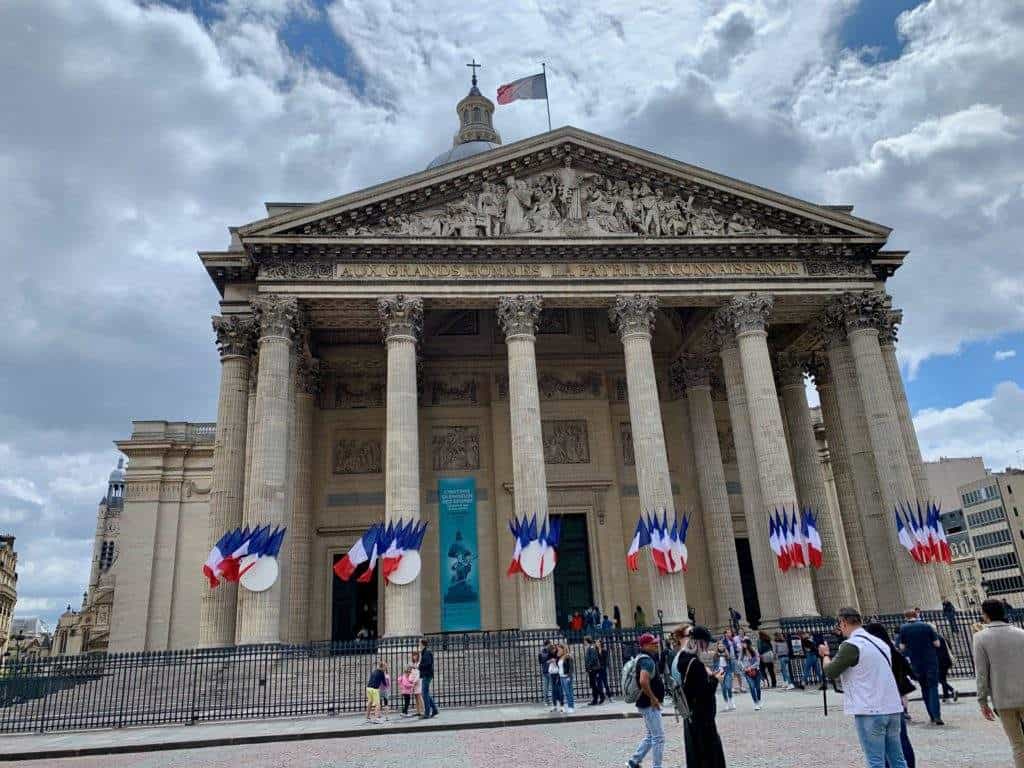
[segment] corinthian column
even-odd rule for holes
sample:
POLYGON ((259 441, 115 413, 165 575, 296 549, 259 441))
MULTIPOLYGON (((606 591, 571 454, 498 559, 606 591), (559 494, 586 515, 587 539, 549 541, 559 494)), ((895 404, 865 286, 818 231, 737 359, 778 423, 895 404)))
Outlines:
MULTIPOLYGON (((416 341, 422 330, 423 306, 422 299, 400 295, 379 298, 378 309, 387 348, 387 360, 385 522, 420 520, 420 498, 418 416, 418 396, 416 372, 416 341)), ((405 585, 386 583, 385 588, 385 635, 390 637, 417 635, 421 632, 420 577, 405 585)))
MULTIPOLYGON (((509 369, 508 374, 514 493, 514 513, 519 522, 536 517, 538 529, 548 520, 548 498, 544 458, 535 347, 536 327, 542 308, 542 298, 538 295, 521 295, 500 297, 497 312, 498 319, 506 336, 509 369)), ((542 579, 518 578, 520 629, 545 629, 557 626, 553 577, 549 575, 542 579)))
MULTIPOLYGON (((917 498, 924 504, 926 500, 934 500, 928 481, 919 444, 913 422, 908 400, 895 350, 898 326, 902 321, 902 310, 890 310, 884 317, 884 321, 879 328, 879 340, 884 364, 895 402, 900 429, 912 476, 917 498)), ((954 591, 949 565, 941 562, 933 566, 941 595, 950 599, 954 591)))
POLYGON ((690 418, 695 461, 704 517, 708 555, 716 601, 718 629, 730 626, 729 608, 740 609, 743 605, 742 586, 736 553, 734 532, 711 393, 711 361, 703 355, 687 355, 677 362, 676 369, 683 377, 690 418))
MULTIPOLYGON (((653 513, 665 510, 670 527, 676 518, 665 443, 651 342, 657 301, 655 296, 636 295, 619 296, 610 311, 610 317, 617 327, 624 348, 629 408, 641 510, 653 513)), ((654 610, 662 612, 665 624, 675 625, 688 620, 685 585, 682 573, 662 574, 649 561, 648 574, 654 610)))
POLYGON ((777 568, 775 556, 770 548, 765 505, 761 489, 756 455, 754 450, 749 408, 743 378, 737 342, 728 315, 719 313, 715 319, 715 342, 720 344, 723 372, 738 467, 747 532, 755 578, 762 623, 776 627, 781 614, 778 579, 781 574, 777 568))
MULTIPOLYGON (((212 317, 222 364, 214 452, 214 461, 205 552, 209 552, 224 533, 241 525, 243 514, 250 358, 252 354, 254 324, 252 316, 229 315, 212 317)), ((237 597, 237 585, 223 580, 216 589, 204 588, 201 600, 200 643, 202 647, 228 646, 234 644, 237 597)))
POLYGON ((289 528, 291 568, 289 582, 287 636, 290 643, 304 643, 309 641, 308 628, 310 597, 310 565, 312 534, 312 451, 313 417, 320 382, 319 361, 302 354, 297 360, 295 423, 293 433, 295 444, 295 473, 291 520, 289 528))
POLYGON ((813 378, 817 387, 839 505, 839 513, 855 586, 857 598, 853 605, 859 607, 864 616, 879 612, 874 583, 872 579, 872 563, 869 559, 862 526, 862 517, 854 484, 853 471, 848 442, 840 414, 840 408, 827 359, 816 353, 803 361, 805 369, 813 378))
POLYGON ((889 548, 893 554, 904 607, 919 606, 925 609, 938 609, 940 602, 935 576, 931 569, 919 566, 901 549, 897 539, 893 511, 899 503, 916 499, 916 491, 899 424, 895 401, 881 352, 878 329, 886 320, 888 309, 888 297, 881 291, 867 291, 857 294, 847 294, 829 308, 831 314, 843 317, 866 417, 868 435, 877 468, 889 548))
MULTIPOLYGON (((770 296, 752 293, 746 296, 733 297, 724 312, 736 336, 750 417, 752 438, 765 509, 763 525, 767 525, 768 510, 793 509, 797 500, 795 486, 767 342, 767 324, 774 303, 770 296)), ((785 574, 779 574, 781 612, 786 616, 804 616, 817 614, 812 583, 807 569, 792 569, 785 574)))
MULTIPOLYGON (((289 415, 294 394, 294 384, 290 369, 290 355, 299 310, 297 298, 269 294, 257 296, 252 301, 259 329, 259 362, 254 415, 254 432, 251 450, 252 472, 250 479, 250 491, 243 522, 252 528, 258 525, 287 525, 289 521, 286 500, 289 441, 289 415)), ((281 579, 264 592, 239 591, 239 625, 236 640, 237 644, 274 643, 281 641, 281 579)))
POLYGON ((777 370, 791 444, 797 488, 802 507, 811 507, 817 515, 818 531, 822 540, 823 567, 813 572, 813 580, 818 606, 824 615, 834 615, 840 607, 856 605, 857 597, 854 588, 850 559, 836 511, 830 506, 806 393, 803 370, 798 359, 786 356, 779 356, 777 370))

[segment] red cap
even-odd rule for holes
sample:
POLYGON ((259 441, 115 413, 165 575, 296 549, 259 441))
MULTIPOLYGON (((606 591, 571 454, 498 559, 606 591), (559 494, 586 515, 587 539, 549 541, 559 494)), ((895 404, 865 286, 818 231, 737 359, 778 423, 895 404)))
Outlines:
POLYGON ((644 633, 639 637, 637 642, 640 646, 644 646, 652 644, 656 644, 659 642, 658 638, 654 635, 650 633, 644 633))

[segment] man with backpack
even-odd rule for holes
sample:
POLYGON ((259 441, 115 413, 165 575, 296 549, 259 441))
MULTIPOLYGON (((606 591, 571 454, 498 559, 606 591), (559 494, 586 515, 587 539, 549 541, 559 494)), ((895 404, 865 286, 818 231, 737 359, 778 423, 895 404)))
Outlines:
POLYGON ((659 670, 659 639, 651 633, 644 633, 638 639, 640 653, 624 664, 621 681, 624 701, 635 704, 644 721, 645 734, 633 755, 627 762, 627 768, 639 768, 648 751, 652 753, 652 768, 662 768, 665 738, 662 720, 661 705, 665 695, 665 685, 659 670))

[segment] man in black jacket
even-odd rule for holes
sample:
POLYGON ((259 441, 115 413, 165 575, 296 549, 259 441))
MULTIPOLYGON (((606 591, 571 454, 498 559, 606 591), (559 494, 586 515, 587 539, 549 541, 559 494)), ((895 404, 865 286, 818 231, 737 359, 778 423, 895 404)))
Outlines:
POLYGON ((605 702, 605 700, 600 682, 601 663, 599 653, 592 637, 587 636, 584 638, 585 646, 585 654, 584 661, 585 669, 587 673, 592 695, 589 705, 594 706, 605 702))
POLYGON ((429 642, 427 638, 422 638, 420 643, 421 649, 419 668, 420 677, 422 684, 422 692, 424 707, 424 713, 421 719, 428 719, 438 715, 438 709, 430 693, 430 689, 434 676, 434 657, 432 652, 429 648, 429 642))

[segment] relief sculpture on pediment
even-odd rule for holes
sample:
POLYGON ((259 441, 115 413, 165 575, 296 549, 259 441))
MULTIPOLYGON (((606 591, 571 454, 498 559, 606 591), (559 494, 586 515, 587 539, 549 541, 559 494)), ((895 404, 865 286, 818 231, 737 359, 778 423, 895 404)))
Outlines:
POLYGON ((484 238, 511 236, 572 236, 637 235, 647 237, 781 236, 781 231, 740 210, 731 211, 697 201, 693 194, 681 194, 670 186, 660 186, 641 179, 632 182, 578 169, 567 156, 560 167, 519 178, 509 175, 504 184, 484 181, 479 186, 442 205, 421 211, 392 213, 368 230, 368 234, 423 237, 484 238))

